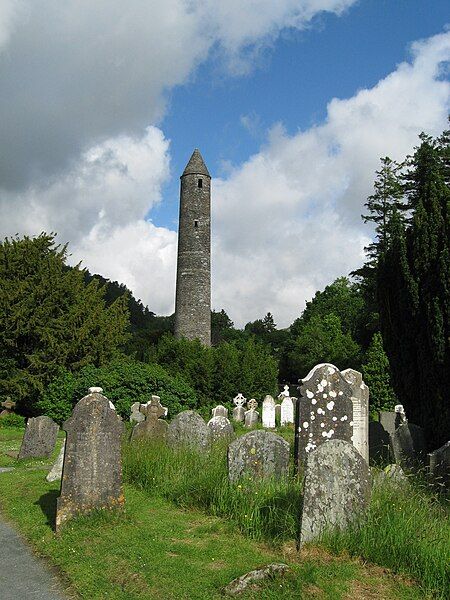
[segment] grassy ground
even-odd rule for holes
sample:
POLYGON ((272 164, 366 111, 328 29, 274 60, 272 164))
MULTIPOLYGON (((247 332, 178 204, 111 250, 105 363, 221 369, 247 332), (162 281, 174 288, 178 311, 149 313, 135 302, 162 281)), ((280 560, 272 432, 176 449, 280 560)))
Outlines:
MULTIPOLYGON (((136 485, 125 484, 126 505, 123 512, 115 513, 102 512, 72 521, 57 537, 53 531, 54 515, 59 483, 48 484, 44 479, 45 471, 30 469, 41 461, 18 463, 15 471, 0 474, 0 508, 4 517, 17 525, 39 554, 48 558, 59 571, 71 592, 77 597, 93 599, 123 599, 162 598, 170 600, 220 599, 222 588, 234 578, 256 567, 273 562, 287 562, 292 569, 288 576, 270 582, 241 596, 246 599, 290 598, 344 600, 348 599, 413 600, 427 597, 416 585, 381 568, 368 565, 347 555, 334 556, 320 548, 310 547, 297 554, 293 541, 279 539, 275 546, 253 540, 239 531, 235 519, 213 516, 193 507, 192 499, 184 477, 171 473, 166 490, 174 484, 187 496, 175 506, 176 493, 170 498, 149 489, 137 489, 136 485)), ((18 450, 22 431, 10 433, 0 429, 0 457, 4 458, 3 450, 18 450)), ((241 502, 247 502, 246 496, 241 496, 241 502)))

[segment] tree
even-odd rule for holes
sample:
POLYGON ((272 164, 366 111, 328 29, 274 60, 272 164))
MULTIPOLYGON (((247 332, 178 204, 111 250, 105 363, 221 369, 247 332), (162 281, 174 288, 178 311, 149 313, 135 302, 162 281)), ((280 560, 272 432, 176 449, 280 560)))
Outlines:
POLYGON ((378 332, 373 335, 372 341, 366 353, 364 363, 362 366, 362 372, 365 383, 368 385, 370 394, 369 400, 370 404, 370 411, 374 417, 378 411, 393 411, 397 400, 396 396, 391 384, 391 373, 389 361, 383 347, 383 340, 380 332, 378 332))
POLYGON ((35 238, 30 237, 6 239, 0 243, 0 361, 3 367, 0 371, 0 394, 9 395, 17 401, 19 410, 27 415, 36 413, 36 403, 46 386, 62 367, 74 372, 89 364, 101 366, 113 358, 127 338, 128 314, 126 306, 127 297, 123 296, 106 308, 103 289, 96 280, 86 284, 84 280, 84 271, 78 268, 70 268, 66 265, 67 247, 55 245, 55 235, 43 233, 35 238))
POLYGON ((233 323, 223 308, 219 311, 211 311, 211 342, 213 346, 216 345, 225 339, 229 339, 231 337, 233 328, 233 323))

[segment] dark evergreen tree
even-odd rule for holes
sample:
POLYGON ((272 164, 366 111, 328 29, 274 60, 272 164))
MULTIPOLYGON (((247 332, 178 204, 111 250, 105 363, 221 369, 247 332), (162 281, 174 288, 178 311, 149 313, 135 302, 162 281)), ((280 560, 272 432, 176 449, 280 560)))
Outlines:
POLYGON ((374 335, 371 343, 365 355, 365 360, 362 366, 362 372, 365 383, 368 385, 370 394, 369 401, 370 411, 373 417, 376 417, 378 411, 393 411, 397 400, 396 396, 391 384, 391 371, 388 358, 383 347, 383 340, 380 332, 374 333, 374 335))

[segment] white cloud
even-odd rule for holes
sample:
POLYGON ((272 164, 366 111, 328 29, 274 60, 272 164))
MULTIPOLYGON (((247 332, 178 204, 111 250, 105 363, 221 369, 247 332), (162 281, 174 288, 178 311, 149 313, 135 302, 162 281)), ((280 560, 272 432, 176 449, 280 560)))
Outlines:
POLYGON ((213 299, 216 307, 224 307, 236 323, 241 324, 272 311, 278 325, 287 325, 300 313, 306 300, 338 276, 346 274, 360 265, 369 232, 360 219, 365 200, 371 192, 375 170, 379 167, 379 157, 387 155, 400 160, 417 144, 420 131, 438 135, 446 126, 450 95, 450 84, 441 78, 446 62, 450 60, 450 32, 416 43, 412 45, 413 62, 400 64, 396 70, 372 88, 359 91, 353 98, 342 100, 334 99, 329 103, 327 119, 323 124, 292 136, 287 135, 279 125, 273 128, 266 147, 233 172, 227 179, 214 181, 214 208, 213 299))
POLYGON ((22 7, 22 2, 19 0, 0 0, 0 52, 7 44, 11 36, 15 23, 19 16, 19 13, 22 7))

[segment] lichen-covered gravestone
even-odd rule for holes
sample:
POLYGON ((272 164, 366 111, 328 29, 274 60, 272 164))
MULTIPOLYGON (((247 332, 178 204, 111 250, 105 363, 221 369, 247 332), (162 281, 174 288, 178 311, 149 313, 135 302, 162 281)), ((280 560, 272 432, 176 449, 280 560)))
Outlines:
POLYGON ((47 475, 45 479, 49 482, 60 480, 62 477, 63 464, 64 460, 65 448, 65 440, 64 440, 57 458, 51 469, 47 475))
POLYGON ((244 476, 257 480, 270 477, 279 478, 287 476, 289 467, 289 443, 274 433, 261 430, 256 430, 243 435, 238 438, 229 445, 228 452, 228 471, 230 480, 235 481, 244 476))
POLYGON ((326 529, 335 527, 344 528, 360 516, 368 506, 370 499, 371 487, 370 474, 368 464, 350 442, 334 439, 320 446, 308 454, 305 474, 300 539, 301 544, 319 537, 326 529))
POLYGON ((350 368, 342 371, 342 374, 351 386, 352 390, 353 414, 353 444, 367 462, 369 461, 369 387, 363 382, 362 373, 350 368))
POLYGON ((252 398, 247 405, 248 409, 245 413, 244 423, 245 427, 249 428, 257 424, 259 419, 259 414, 256 410, 258 404, 256 400, 252 398))
POLYGON ((141 412, 145 418, 145 420, 136 424, 133 429, 131 439, 134 440, 143 438, 164 441, 166 437, 168 429, 168 424, 160 418, 166 414, 166 408, 161 405, 159 396, 152 395, 150 402, 140 406, 141 412))
POLYGON ((167 441, 170 446, 175 447, 181 447, 186 446, 195 449, 203 451, 209 448, 211 441, 211 432, 200 415, 194 411, 189 410, 179 413, 172 421, 169 425, 167 435, 167 441))
POLYGON ((325 363, 315 366, 303 381, 299 389, 301 396, 298 403, 298 429, 296 433, 298 437, 298 462, 304 465, 308 454, 323 443, 333 439, 341 439, 352 443, 353 429, 353 414, 352 391, 350 385, 334 365, 325 363))
POLYGON ((233 400, 235 407, 233 410, 233 420, 237 422, 242 422, 245 418, 245 410, 244 406, 247 401, 245 397, 240 392, 233 400))
POLYGON ((121 438, 124 426, 109 400, 99 392, 100 388, 89 388, 89 394, 77 403, 70 418, 62 426, 67 433, 60 498, 57 502, 56 529, 58 530, 64 522, 78 514, 85 513, 95 509, 120 507, 123 503, 121 455, 121 438))
POLYGON ((230 440, 234 434, 234 430, 228 418, 224 416, 219 415, 211 418, 207 425, 211 432, 212 440, 213 442, 221 440, 230 440))
POLYGON ((263 401, 262 406, 262 423, 263 427, 270 428, 275 428, 276 424, 275 419, 275 402, 274 398, 270 395, 266 395, 263 401))
POLYGON ((130 417, 129 419, 131 423, 137 423, 141 422, 145 420, 145 415, 141 412, 140 407, 141 409, 141 404, 140 402, 136 402, 131 405, 131 412, 130 417))
POLYGON ((396 463, 406 467, 413 467, 425 463, 426 447, 425 440, 422 428, 411 423, 405 422, 396 429, 394 433, 390 436, 391 447, 396 463))
POLYGON ((21 446, 18 456, 19 459, 32 458, 45 458, 51 455, 55 447, 59 426, 52 419, 47 416, 41 416, 28 419, 21 446))

